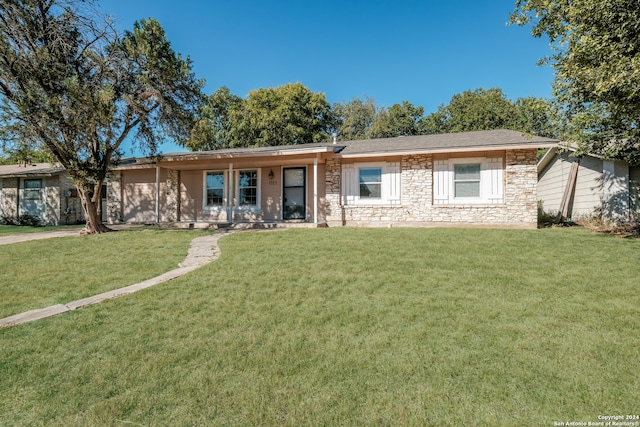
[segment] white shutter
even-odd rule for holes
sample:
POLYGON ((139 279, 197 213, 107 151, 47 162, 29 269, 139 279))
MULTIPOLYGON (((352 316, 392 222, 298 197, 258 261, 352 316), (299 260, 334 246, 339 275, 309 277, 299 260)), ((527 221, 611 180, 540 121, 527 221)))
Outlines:
POLYGON ((504 199, 503 196, 504 192, 503 175, 503 165, 502 158, 488 158, 482 163, 481 182, 482 187, 481 196, 485 202, 493 204, 502 203, 504 199))
POLYGON ((451 182, 449 163, 447 160, 435 160, 433 168, 433 194, 434 204, 445 204, 449 203, 449 193, 451 182))
POLYGON ((382 197, 388 204, 400 204, 401 192, 401 183, 400 162, 392 162, 386 164, 382 171, 382 197))
POLYGON ((357 199, 359 195, 359 191, 355 191, 358 189, 356 173, 357 171, 354 165, 343 165, 342 170, 342 189, 343 205, 353 204, 357 199))

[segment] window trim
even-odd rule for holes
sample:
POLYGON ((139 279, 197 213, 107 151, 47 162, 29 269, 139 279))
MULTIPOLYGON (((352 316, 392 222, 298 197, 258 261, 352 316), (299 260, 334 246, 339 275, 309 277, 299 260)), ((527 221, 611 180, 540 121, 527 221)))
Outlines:
POLYGON ((367 167, 357 167, 358 191, 358 198, 361 200, 365 200, 369 201, 374 200, 382 200, 383 188, 383 167, 365 166, 367 167), (379 185, 380 189, 380 196, 376 197, 362 195, 362 184, 368 185, 367 184, 379 185), (364 170, 375 170, 379 171, 379 175, 380 177, 379 181, 361 181, 361 172, 364 170))
POLYGON ((473 201, 479 199, 483 199, 482 176, 482 162, 476 161, 468 161, 463 162, 452 162, 451 167, 452 174, 451 179, 451 194, 454 201, 459 201, 463 202, 469 200, 473 201), (456 167, 461 165, 473 165, 478 167, 478 179, 456 179, 456 167), (478 183, 478 196, 456 196, 456 184, 461 182, 478 183))
POLYGON ((203 200, 202 204, 204 213, 219 213, 225 210, 229 204, 228 201, 228 172, 224 170, 205 170, 203 173, 203 200), (223 179, 222 190, 223 188, 223 200, 221 205, 208 205, 208 190, 207 177, 209 173, 222 173, 223 179))
MULTIPOLYGON (((243 168, 234 170, 234 182, 235 186, 234 193, 234 210, 239 212, 256 213, 261 213, 261 168, 243 168), (256 171, 256 204, 240 204, 240 176, 241 172, 252 172, 256 171)), ((245 187, 249 189, 253 187, 245 187)))
POLYGON ((23 181, 23 196, 22 196, 24 200, 42 200, 43 192, 43 182, 42 178, 24 178, 23 181), (27 182, 39 182, 39 188, 27 188, 27 182), (31 193, 36 193, 37 191, 38 196, 36 197, 30 196, 31 193))

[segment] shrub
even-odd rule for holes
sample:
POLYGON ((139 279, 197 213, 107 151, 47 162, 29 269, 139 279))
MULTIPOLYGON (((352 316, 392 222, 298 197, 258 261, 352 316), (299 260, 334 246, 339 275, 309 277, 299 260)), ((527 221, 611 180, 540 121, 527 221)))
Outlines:
POLYGON ((42 225, 39 217, 33 215, 27 214, 23 214, 17 217, 4 216, 0 217, 0 224, 5 225, 28 226, 34 227, 38 227, 42 225))
POLYGON ((543 203, 540 199, 538 202, 538 228, 543 228, 550 227, 557 224, 561 223, 561 220, 558 219, 559 216, 555 213, 545 212, 543 208, 543 203))

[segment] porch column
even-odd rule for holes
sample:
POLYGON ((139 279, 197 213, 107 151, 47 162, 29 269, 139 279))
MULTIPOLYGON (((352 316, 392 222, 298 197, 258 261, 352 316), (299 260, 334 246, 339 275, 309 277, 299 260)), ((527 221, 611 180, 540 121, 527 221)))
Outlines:
POLYGON ((313 222, 314 224, 318 224, 318 159, 317 155, 314 159, 313 171, 314 181, 314 195, 313 193, 314 201, 314 218, 313 222))
POLYGON ((159 208, 160 190, 160 167, 156 165, 156 181, 155 186, 156 184, 155 206, 156 224, 160 224, 160 212, 159 208))
POLYGON ((233 163, 229 162, 228 180, 228 184, 227 201, 228 205, 227 214, 227 219, 229 223, 233 223, 234 207, 233 181, 233 163))

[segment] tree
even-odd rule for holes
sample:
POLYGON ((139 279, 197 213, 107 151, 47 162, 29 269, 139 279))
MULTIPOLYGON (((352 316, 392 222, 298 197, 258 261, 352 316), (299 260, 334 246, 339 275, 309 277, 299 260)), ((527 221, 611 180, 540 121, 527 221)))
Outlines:
POLYGON ((190 139, 186 144, 188 148, 196 150, 213 150, 233 147, 238 145, 243 146, 240 141, 239 127, 238 125, 243 119, 244 100, 236 95, 231 94, 227 87, 221 87, 214 93, 210 95, 202 106, 198 114, 199 119, 192 130, 190 139))
POLYGON ((370 130, 378 110, 375 101, 369 97, 363 100, 354 97, 351 101, 334 104, 333 109, 337 121, 336 128, 339 140, 352 140, 365 139, 369 138, 370 130))
POLYGON ((564 124, 560 115, 552 102, 540 98, 530 97, 517 99, 515 103, 506 98, 505 94, 498 88, 484 89, 480 88, 473 91, 465 91, 452 97, 448 105, 441 105, 436 112, 425 117, 423 131, 429 134, 499 129, 508 129, 521 131, 528 134, 553 138, 559 138, 564 128, 564 124))
POLYGON ((485 89, 479 88, 473 91, 468 90, 453 96, 447 106, 441 105, 436 112, 426 118, 425 123, 425 133, 443 133, 498 129, 508 129, 519 130, 522 126, 521 119, 518 110, 512 102, 507 99, 502 90, 498 88, 485 89))
POLYGON ((49 152, 24 147, 17 150, 13 150, 5 154, 0 156, 0 165, 10 165, 30 162, 35 163, 50 163, 54 160, 49 152))
POLYGON ((511 22, 521 25, 532 25, 532 34, 536 37, 549 36, 554 54, 540 62, 552 65, 555 69, 554 94, 573 122, 573 129, 578 131, 571 136, 583 145, 584 149, 594 151, 608 157, 624 158, 633 163, 640 163, 640 4, 635 0, 589 0, 560 2, 555 0, 517 0, 515 10, 511 16, 511 22))
POLYGON ((379 138, 414 135, 422 134, 422 122, 425 109, 421 106, 417 107, 405 100, 400 104, 395 104, 387 109, 383 108, 377 114, 372 124, 370 134, 371 138, 379 138))
POLYGON ((516 129, 532 135, 557 139, 562 138, 567 129, 564 119, 552 101, 534 97, 526 97, 524 98, 518 98, 514 104, 520 115, 520 127, 516 129))
POLYGON ((111 166, 119 159, 121 143, 130 135, 151 153, 155 152, 156 144, 167 136, 183 144, 193 126, 194 113, 200 102, 203 82, 195 80, 189 58, 184 59, 172 50, 159 23, 151 18, 135 24, 133 29, 119 36, 108 20, 98 24, 98 16, 87 0, 0 0, 0 117, 5 145, 41 147, 50 152, 67 170, 75 184, 85 213, 87 233, 98 233, 110 230, 102 224, 100 212, 101 188, 111 166))
POLYGON ((227 88, 221 88, 208 99, 207 106, 202 110, 197 132, 192 133, 192 138, 186 146, 194 150, 206 150, 230 147, 252 147, 303 144, 326 141, 335 121, 331 107, 322 93, 314 93, 300 83, 295 83, 273 88, 260 89, 250 92, 245 100, 230 94, 227 88))

